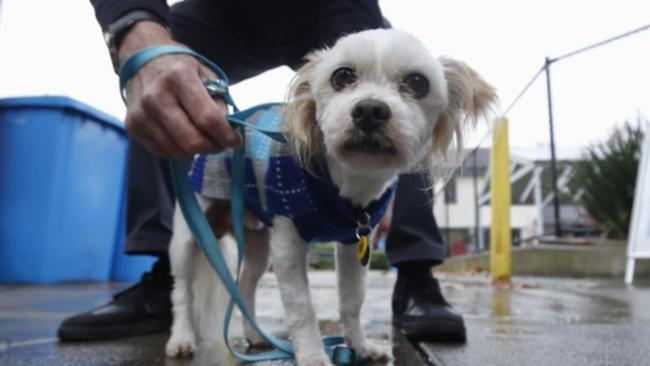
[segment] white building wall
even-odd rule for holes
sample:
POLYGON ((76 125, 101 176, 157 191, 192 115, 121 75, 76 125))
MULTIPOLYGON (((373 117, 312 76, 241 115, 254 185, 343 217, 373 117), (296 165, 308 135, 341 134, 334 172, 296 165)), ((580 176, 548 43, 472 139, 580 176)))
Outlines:
MULTIPOLYGON (((449 228, 454 229, 473 229, 475 226, 475 201, 473 181, 472 176, 456 176, 456 202, 448 204, 448 208, 445 207, 444 198, 444 191, 437 194, 434 201, 434 214, 438 224, 441 229, 449 228)), ((535 231, 536 216, 535 207, 532 205, 513 205, 511 208, 511 222, 512 228, 521 230, 522 237, 528 237, 534 235, 535 231)), ((485 228, 489 228, 491 221, 491 209, 489 205, 483 205, 480 209, 480 215, 481 227, 485 228)), ((476 181, 479 191, 483 185, 483 178, 479 177, 476 181)))

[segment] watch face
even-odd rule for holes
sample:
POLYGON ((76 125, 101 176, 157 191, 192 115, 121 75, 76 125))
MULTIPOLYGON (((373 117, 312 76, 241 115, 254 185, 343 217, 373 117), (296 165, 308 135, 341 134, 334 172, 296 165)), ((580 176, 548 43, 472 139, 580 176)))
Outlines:
POLYGON ((141 20, 147 20, 157 22, 163 24, 159 18, 146 11, 138 10, 134 10, 118 19, 108 26, 108 28, 104 31, 103 35, 106 45, 108 46, 115 71, 117 72, 119 66, 118 55, 118 47, 121 41, 121 39, 135 23, 141 20))

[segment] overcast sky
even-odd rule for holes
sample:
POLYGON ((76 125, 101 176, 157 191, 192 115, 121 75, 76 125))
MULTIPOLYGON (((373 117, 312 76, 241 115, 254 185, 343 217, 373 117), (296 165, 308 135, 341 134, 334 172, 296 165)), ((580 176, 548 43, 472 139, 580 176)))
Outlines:
MULTIPOLYGON (((507 106, 542 65, 546 56, 555 57, 609 37, 650 24, 650 0, 589 1, 585 0, 508 1, 455 0, 451 1, 385 0, 380 2, 384 13, 396 27, 414 34, 436 55, 446 55, 463 60, 473 67, 498 89, 503 109, 507 106)), ((89 2, 82 0, 1 0, 0 19, 0 97, 43 94, 66 95, 83 101, 119 118, 125 114, 118 92, 117 77, 113 74, 106 48, 89 2)), ((552 65, 553 98, 556 126, 556 138, 562 154, 574 155, 578 148, 606 137, 615 125, 640 113, 650 117, 650 31, 646 31, 620 41, 552 65)), ((509 114, 511 145, 521 151, 540 149, 549 142, 545 81, 542 76, 509 114)), ((241 108, 263 102, 281 100, 292 73, 289 69, 277 69, 233 87, 233 94, 241 108)), ((476 141, 485 134, 484 128, 475 134, 476 141)))

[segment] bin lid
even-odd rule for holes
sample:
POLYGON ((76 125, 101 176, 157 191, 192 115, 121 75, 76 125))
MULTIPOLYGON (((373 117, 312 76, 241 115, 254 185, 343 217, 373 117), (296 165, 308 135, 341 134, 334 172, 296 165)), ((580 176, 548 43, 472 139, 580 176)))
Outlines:
POLYGON ((31 107, 36 108, 71 109, 87 115, 101 122, 125 131, 124 122, 116 118, 89 105, 69 97, 61 96, 28 96, 26 97, 16 97, 0 99, 0 109, 14 108, 18 107, 23 108, 27 108, 31 107))

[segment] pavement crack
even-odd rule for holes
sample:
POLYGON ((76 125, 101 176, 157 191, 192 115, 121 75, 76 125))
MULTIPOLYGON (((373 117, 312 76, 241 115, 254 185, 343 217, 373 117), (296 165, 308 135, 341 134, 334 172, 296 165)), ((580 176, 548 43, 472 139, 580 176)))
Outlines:
POLYGON ((420 346, 420 343, 416 342, 411 342, 412 347, 417 353, 423 362, 425 362, 427 366, 447 366, 444 362, 432 352, 427 352, 424 348, 420 346))

